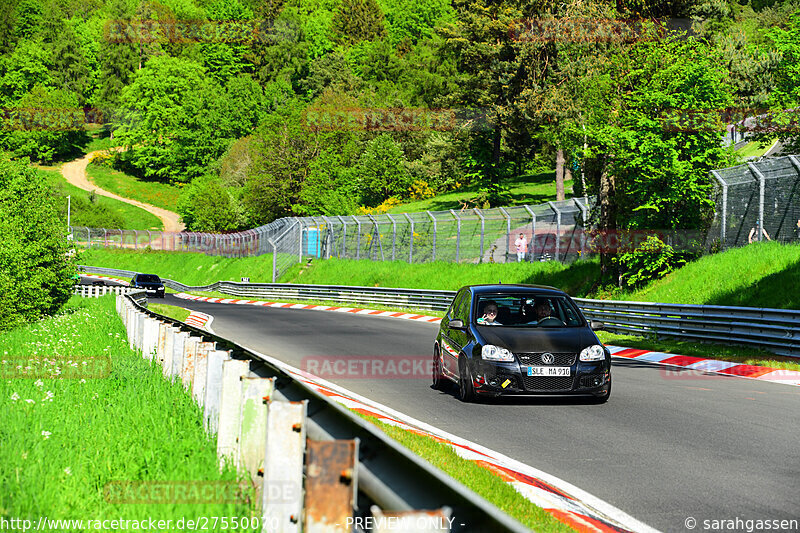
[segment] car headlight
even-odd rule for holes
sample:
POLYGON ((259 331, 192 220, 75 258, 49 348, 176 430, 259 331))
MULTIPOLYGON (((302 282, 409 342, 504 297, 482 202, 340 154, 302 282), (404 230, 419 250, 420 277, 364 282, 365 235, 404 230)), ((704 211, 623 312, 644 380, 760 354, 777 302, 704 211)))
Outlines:
POLYGON ((596 361, 605 359, 605 351, 601 345, 592 345, 582 350, 580 354, 580 361, 596 361))
POLYGON ((481 355, 484 360, 507 362, 514 362, 514 355, 508 350, 494 345, 483 345, 481 355))

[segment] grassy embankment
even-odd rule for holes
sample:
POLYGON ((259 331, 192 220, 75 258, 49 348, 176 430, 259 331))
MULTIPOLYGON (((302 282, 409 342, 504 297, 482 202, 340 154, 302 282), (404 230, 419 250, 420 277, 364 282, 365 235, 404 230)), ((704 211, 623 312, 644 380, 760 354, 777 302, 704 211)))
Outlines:
POLYGON ((67 201, 67 196, 71 195, 71 225, 78 226, 117 228, 141 230, 154 229, 159 230, 164 228, 159 218, 145 210, 118 200, 91 193, 83 190, 67 182, 62 175, 59 167, 39 167, 38 171, 45 176, 48 182, 54 190, 56 197, 60 198, 64 217, 66 221, 67 201))
MULTIPOLYGON (((509 187, 509 200, 506 206, 522 205, 526 204, 533 205, 556 199, 555 171, 516 177, 503 182, 509 187)), ((477 186, 472 186, 435 196, 427 199, 410 201, 397 206, 389 210, 389 213, 420 212, 428 210, 435 211, 454 209, 459 210, 477 194, 477 186)), ((568 179, 565 183, 565 193, 567 198, 572 197, 573 181, 568 179)), ((470 203, 468 207, 477 207, 470 203)))
POLYGON ((147 307, 150 310, 161 315, 183 322, 187 319, 190 314, 190 311, 181 307, 172 305, 148 302, 147 307))
POLYGON ((160 182, 142 180, 135 177, 102 165, 94 164, 88 164, 87 172, 90 178, 98 187, 123 197, 132 199, 175 212, 180 192, 180 187, 160 182))
POLYGON ((215 444, 204 432, 201 412, 180 384, 165 381, 159 368, 128 348, 124 327, 115 312, 113 297, 97 299, 73 299, 62 314, 0 335, 4 350, 0 388, 0 432, 3 444, 0 450, 0 515, 10 517, 65 519, 124 519, 141 520, 150 517, 160 520, 214 516, 250 516, 254 509, 249 503, 116 503, 103 496, 108 482, 150 482, 195 481, 200 485, 237 481, 237 474, 228 468, 219 471, 215 444), (24 374, 15 365, 30 366, 35 374, 24 374), (48 378, 59 367, 63 379, 48 378))

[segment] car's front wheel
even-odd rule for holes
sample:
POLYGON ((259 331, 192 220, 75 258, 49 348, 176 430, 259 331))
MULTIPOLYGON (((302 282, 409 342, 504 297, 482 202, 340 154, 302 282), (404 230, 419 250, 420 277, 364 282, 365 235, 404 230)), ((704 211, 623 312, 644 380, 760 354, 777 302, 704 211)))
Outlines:
POLYGON ((442 372, 442 363, 440 355, 439 347, 435 345, 433 353, 432 380, 432 386, 434 389, 441 390, 443 389, 445 385, 446 379, 442 372))
POLYGON ((476 398, 471 375, 465 356, 459 356, 459 379, 458 383, 459 387, 458 394, 459 399, 463 402, 472 402, 476 398))

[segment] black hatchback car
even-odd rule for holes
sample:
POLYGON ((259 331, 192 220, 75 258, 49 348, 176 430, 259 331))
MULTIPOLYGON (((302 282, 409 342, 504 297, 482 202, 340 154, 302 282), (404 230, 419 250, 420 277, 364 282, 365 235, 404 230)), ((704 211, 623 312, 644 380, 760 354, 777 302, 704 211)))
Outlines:
POLYGON ((149 274, 137 273, 131 280, 129 287, 134 288, 142 289, 146 290, 148 295, 153 294, 157 297, 164 298, 165 294, 165 288, 163 283, 157 275, 149 274))
POLYGON ((446 315, 442 320, 434 348, 433 387, 441 390, 448 380, 458 384, 458 396, 463 401, 473 401, 477 395, 496 396, 507 394, 572 394, 589 395, 596 402, 607 402, 611 391, 611 355, 592 330, 604 327, 600 322, 588 322, 572 299, 563 291, 550 287, 522 285, 480 285, 464 287, 457 292, 446 315))

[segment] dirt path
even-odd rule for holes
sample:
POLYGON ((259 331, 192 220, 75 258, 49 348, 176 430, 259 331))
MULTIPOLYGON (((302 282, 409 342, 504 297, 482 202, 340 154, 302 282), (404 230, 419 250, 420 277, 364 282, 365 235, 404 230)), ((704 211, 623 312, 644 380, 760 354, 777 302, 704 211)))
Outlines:
POLYGON ((143 209, 153 214, 161 220, 164 227, 164 231, 171 232, 178 232, 182 231, 186 228, 179 220, 180 216, 176 213, 145 203, 122 197, 102 189, 89 180, 86 170, 90 159, 94 154, 102 152, 102 151, 91 152, 82 158, 64 164, 62 168, 62 174, 68 182, 82 189, 90 192, 94 190, 97 194, 118 200, 135 206, 143 209))

